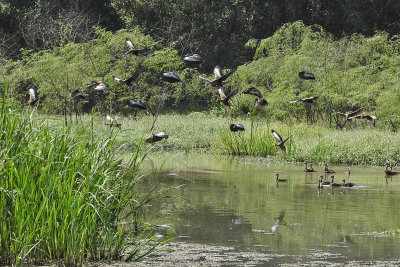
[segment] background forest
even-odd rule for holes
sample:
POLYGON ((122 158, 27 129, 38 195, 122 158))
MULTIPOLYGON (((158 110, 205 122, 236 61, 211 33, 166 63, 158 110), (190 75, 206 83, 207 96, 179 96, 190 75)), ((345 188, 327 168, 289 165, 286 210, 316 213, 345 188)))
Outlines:
MULTIPOLYGON (((183 110, 209 109, 222 114, 226 113, 225 109, 216 103, 216 89, 207 86, 198 76, 198 72, 183 65, 182 56, 189 53, 199 53, 205 60, 201 73, 211 78, 213 65, 220 64, 225 72, 229 69, 237 69, 226 90, 238 93, 251 86, 259 88, 269 103, 267 109, 260 108, 258 113, 271 119, 295 121, 302 120, 308 111, 304 105, 287 103, 298 98, 313 96, 320 97, 313 111, 317 120, 332 122, 332 110, 346 112, 360 108, 379 117, 383 126, 396 130, 400 119, 400 114, 395 107, 400 98, 398 69, 400 44, 397 34, 400 28, 400 3, 396 1, 312 1, 186 1, 130 1, 110 0, 90 1, 34 0, 30 1, 0 0, 0 29, 1 83, 9 82, 9 94, 22 104, 25 100, 27 87, 36 86, 40 95, 47 96, 40 105, 43 112, 61 113, 68 106, 69 92, 81 88, 90 99, 82 108, 88 112, 94 107, 103 112, 111 103, 115 111, 126 112, 125 101, 133 97, 142 99, 151 104, 165 100, 165 107, 183 110), (99 101, 99 93, 85 88, 86 83, 95 79, 107 81, 113 92, 103 101, 99 101), (184 82, 177 85, 165 85, 158 80, 161 71, 176 71, 184 82), (139 48, 150 48, 151 52, 139 57, 125 55, 127 37, 139 48), (130 77, 135 72, 139 77, 129 89, 113 80, 114 75, 123 78, 130 77), (313 72, 318 78, 312 82, 299 80, 296 74, 302 70, 313 72)), ((252 111, 252 99, 240 94, 232 99, 231 115, 238 116, 252 111)))

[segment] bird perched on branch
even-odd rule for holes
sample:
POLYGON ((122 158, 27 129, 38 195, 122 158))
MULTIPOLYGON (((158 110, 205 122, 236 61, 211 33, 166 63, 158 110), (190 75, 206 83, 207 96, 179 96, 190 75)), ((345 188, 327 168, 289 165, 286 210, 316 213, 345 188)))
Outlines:
POLYGON ((137 56, 142 52, 144 52, 148 50, 149 49, 137 49, 129 39, 126 39, 126 42, 128 46, 128 50, 124 53, 125 55, 129 54, 133 54, 137 56))
POLYGON ((160 78, 162 80, 170 83, 174 83, 181 82, 181 80, 178 75, 173 72, 166 72, 162 73, 162 74, 160 78))
POLYGON ((312 97, 304 98, 292 101, 289 101, 289 103, 295 103, 299 102, 308 103, 312 103, 320 97, 317 96, 312 97))
POLYGON ((80 90, 74 90, 74 91, 70 93, 70 99, 73 100, 80 102, 85 100, 87 99, 86 96, 84 96, 83 92, 80 90))
POLYGON ((232 92, 227 95, 225 93, 223 89, 224 88, 220 88, 219 87, 218 92, 220 96, 221 97, 216 100, 218 102, 222 102, 224 105, 229 106, 229 101, 235 94, 235 92, 232 92))
POLYGON ((156 134, 151 135, 153 136, 145 140, 145 142, 150 143, 152 143, 160 141, 164 139, 168 139, 169 136, 163 132, 160 132, 156 134))
POLYGON ((90 81, 87 85, 88 88, 91 87, 95 90, 102 91, 107 91, 105 90, 109 89, 109 85, 105 82, 101 81, 90 81))
POLYGON ((298 78, 309 80, 314 80, 315 78, 314 74, 312 73, 307 72, 303 71, 299 72, 298 76, 300 77, 298 78))
POLYGON ((294 133, 292 134, 284 140, 281 137, 277 132, 272 129, 272 134, 275 138, 277 142, 277 143, 273 145, 275 146, 279 146, 282 151, 285 152, 286 152, 286 148, 284 144, 285 144, 288 139, 294 135, 294 133))
POLYGON ((203 60, 201 56, 197 54, 190 55, 188 54, 185 56, 183 60, 189 68, 190 67, 202 67, 203 60))
POLYGON ((214 76, 215 76, 213 80, 209 80, 201 76, 199 76, 201 79, 205 80, 210 84, 213 86, 218 86, 222 87, 226 82, 225 80, 234 73, 234 70, 231 71, 223 75, 221 75, 221 67, 219 66, 215 66, 214 69, 214 76))
POLYGON ((233 132, 242 131, 246 130, 245 129, 243 125, 244 124, 231 124, 230 126, 230 130, 233 132))

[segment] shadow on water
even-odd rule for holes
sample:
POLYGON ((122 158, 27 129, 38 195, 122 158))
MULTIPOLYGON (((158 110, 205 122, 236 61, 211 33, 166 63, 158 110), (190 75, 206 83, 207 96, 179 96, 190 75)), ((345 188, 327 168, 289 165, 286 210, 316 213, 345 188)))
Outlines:
MULTIPOLYGON (((335 176, 335 182, 340 183, 344 180, 357 184, 350 188, 317 188, 319 176, 324 175, 322 166, 314 166, 316 173, 305 173, 302 165, 252 164, 221 156, 212 156, 208 154, 176 154, 171 156, 160 172, 155 171, 162 163, 162 155, 150 155, 151 162, 144 163, 154 182, 160 183, 160 188, 189 184, 174 192, 190 205, 178 205, 175 198, 169 199, 170 215, 162 218, 159 224, 172 224, 175 230, 176 242, 193 243, 231 247, 238 252, 251 251, 267 253, 271 258, 268 263, 298 263, 321 259, 331 262, 370 261, 397 260, 400 249, 400 239, 395 237, 383 238, 373 234, 379 231, 398 229, 400 220, 400 177, 385 177, 382 168, 351 167, 351 177, 345 174, 347 166, 329 166, 337 171, 325 178, 329 181, 331 175, 335 176), (276 186, 275 172, 288 181, 276 186)), ((163 208, 166 200, 153 205, 150 210, 156 213, 163 208)))

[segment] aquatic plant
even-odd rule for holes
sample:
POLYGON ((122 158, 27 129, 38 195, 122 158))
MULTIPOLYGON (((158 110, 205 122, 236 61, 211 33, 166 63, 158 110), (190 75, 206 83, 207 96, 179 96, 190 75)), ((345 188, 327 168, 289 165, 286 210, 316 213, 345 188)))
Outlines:
POLYGON ((70 127, 50 128, 35 116, 35 110, 28 108, 19 113, 16 106, 8 103, 6 86, 1 103, 0 128, 0 226, 0 263, 4 264, 17 265, 24 262, 35 263, 51 260, 61 260, 67 265, 78 265, 89 260, 120 259, 124 252, 126 259, 137 259, 154 250, 154 244, 148 245, 150 241, 155 240, 151 227, 144 219, 143 207, 152 199, 152 194, 147 192, 143 195, 140 189, 141 178, 138 169, 144 157, 139 157, 140 141, 135 152, 126 165, 122 165, 122 160, 116 160, 116 152, 114 148, 115 134, 107 134, 93 138, 86 126, 72 131, 70 127))

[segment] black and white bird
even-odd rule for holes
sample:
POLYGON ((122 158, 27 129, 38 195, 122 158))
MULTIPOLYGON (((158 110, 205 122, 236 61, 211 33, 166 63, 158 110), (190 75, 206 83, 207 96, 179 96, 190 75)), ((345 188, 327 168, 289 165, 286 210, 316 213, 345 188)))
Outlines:
POLYGON ((217 66, 214 67, 214 79, 212 80, 207 79, 201 76, 198 76, 202 79, 207 81, 207 84, 209 84, 213 86, 217 86, 222 87, 226 82, 225 80, 234 73, 234 70, 230 71, 227 73, 223 75, 221 73, 221 67, 217 65, 217 66))
POLYGON ((125 53, 125 55, 130 54, 136 55, 137 56, 142 52, 146 51, 148 49, 137 49, 129 39, 126 39, 126 42, 128 46, 128 50, 125 53))
POLYGON ((90 81, 87 85, 87 87, 91 87, 95 90, 102 91, 107 91, 105 90, 109 89, 109 85, 106 82, 102 81, 90 81))
POLYGON ((281 137, 277 132, 272 129, 272 134, 275 138, 277 142, 277 143, 273 145, 278 146, 279 146, 282 151, 285 152, 286 152, 286 148, 284 144, 286 143, 288 139, 292 137, 295 134, 293 133, 288 137, 287 137, 284 141, 281 137))
POLYGON ((248 94, 256 96, 259 98, 263 98, 263 97, 260 91, 255 87, 249 87, 251 88, 247 88, 243 93, 244 94, 248 94))
POLYGON ((312 103, 318 99, 319 97, 317 96, 312 97, 304 98, 292 101, 289 101, 289 103, 295 103, 299 102, 308 103, 312 103))
POLYGON ((115 80, 120 83, 123 84, 125 84, 129 86, 132 86, 132 82, 136 80, 137 79, 139 75, 139 71, 136 71, 132 76, 126 79, 122 79, 118 77, 114 76, 113 75, 114 80, 115 80))
POLYGON ((324 172, 327 173, 335 173, 335 171, 331 169, 328 168, 328 164, 326 162, 324 165, 325 167, 324 172))
POLYGON ((27 92, 29 95, 29 99, 27 103, 25 104, 32 106, 33 106, 37 103, 39 99, 37 95, 36 90, 34 88, 30 88, 30 90, 29 88, 27 92))
POLYGON ((160 78, 162 80, 170 83, 174 83, 181 82, 181 80, 177 74, 173 72, 166 72, 162 73, 162 74, 160 78))
POLYGON ((215 101, 220 102, 222 102, 224 105, 229 106, 229 101, 235 94, 236 93, 232 92, 227 95, 225 93, 223 89, 224 88, 219 88, 218 91, 220 97, 215 101))
POLYGON ((70 99, 76 101, 80 102, 86 100, 87 98, 83 93, 81 90, 74 90, 74 91, 70 93, 70 99))
POLYGON ((298 76, 300 77, 298 78, 309 80, 314 80, 315 78, 314 74, 312 73, 307 72, 303 71, 299 72, 298 76))
POLYGON ((342 185, 344 187, 352 187, 356 184, 349 182, 346 183, 345 179, 344 178, 342 181, 343 182, 342 185))
POLYGON ((148 108, 147 105, 140 100, 138 99, 129 99, 131 100, 127 100, 127 102, 126 102, 129 107, 133 107, 134 108, 146 110, 148 108))
POLYGON ((203 61, 202 57, 198 54, 191 54, 193 55, 186 54, 183 60, 189 68, 190 67, 200 67, 201 69, 203 61))
POLYGON ((160 133, 153 134, 152 137, 149 138, 145 140, 145 142, 150 143, 152 143, 160 141, 164 139, 167 140, 169 136, 163 132, 158 132, 160 133))
POLYGON ((231 124, 230 126, 230 130, 233 132, 242 131, 246 130, 245 129, 243 125, 244 124, 231 124))

